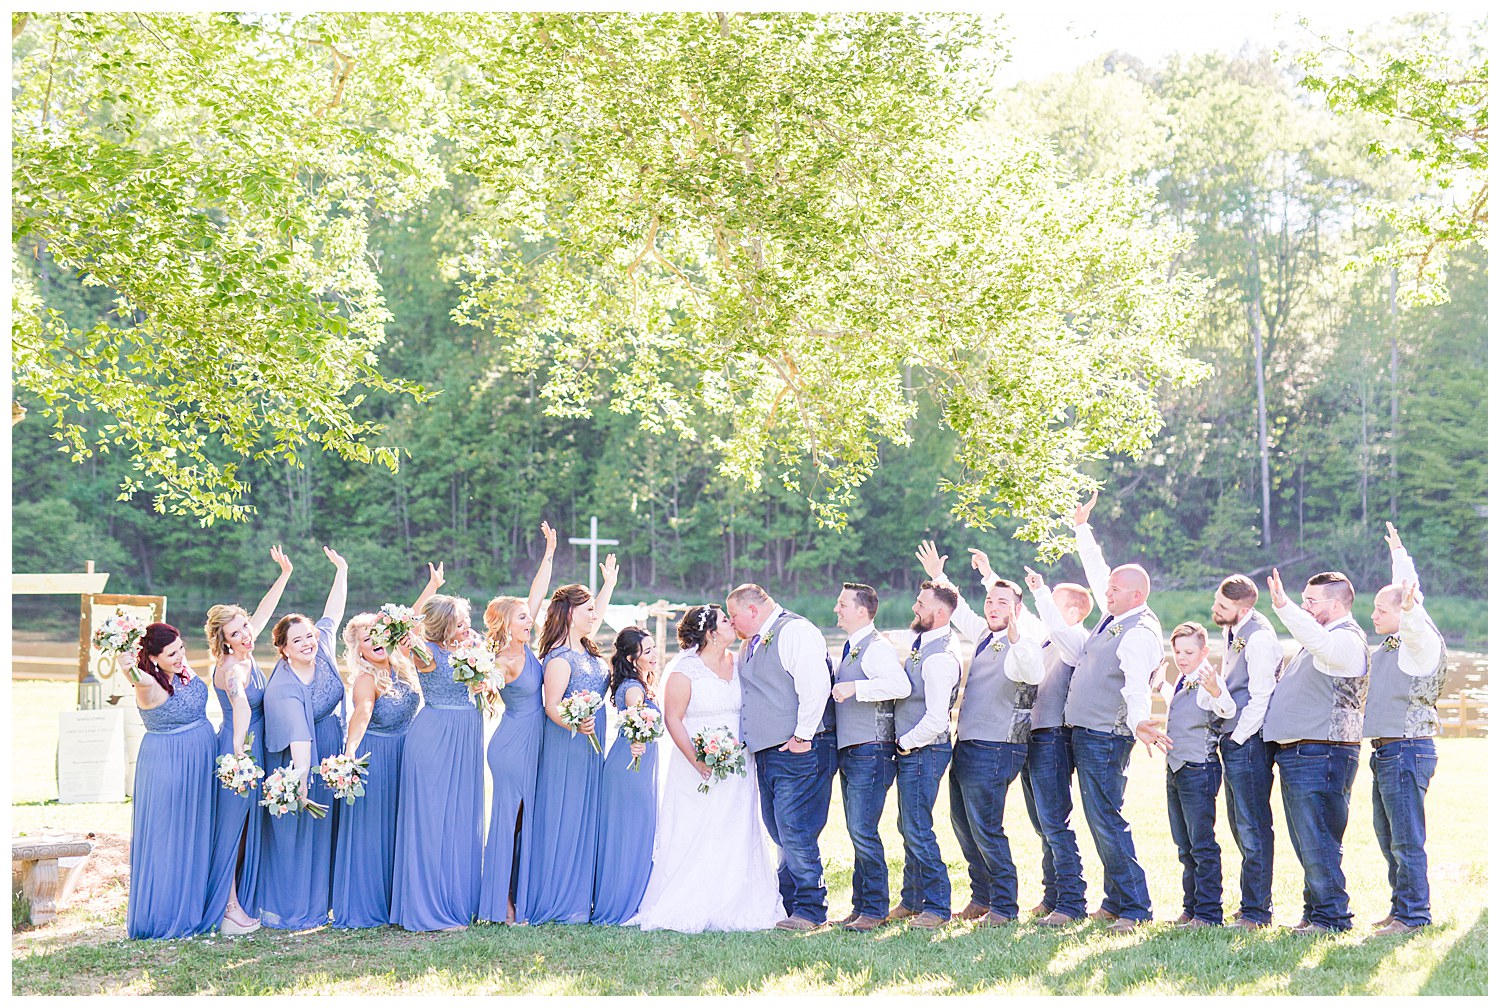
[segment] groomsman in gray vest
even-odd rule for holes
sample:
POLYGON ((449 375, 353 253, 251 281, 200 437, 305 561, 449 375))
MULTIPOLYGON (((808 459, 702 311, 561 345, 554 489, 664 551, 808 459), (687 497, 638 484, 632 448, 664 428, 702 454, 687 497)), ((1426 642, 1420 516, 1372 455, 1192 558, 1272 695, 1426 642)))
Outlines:
POLYGON ((760 786, 760 810, 767 832, 782 854, 776 872, 787 917, 775 926, 788 931, 816 931, 828 922, 828 890, 823 884, 823 857, 818 848, 818 836, 828 821, 828 804, 833 795, 833 773, 838 761, 833 712, 833 668, 822 633, 805 618, 782 608, 757 584, 743 584, 730 593, 724 608, 736 633, 747 641, 739 676, 745 699, 740 719, 746 748, 755 755, 755 777, 760 786))
POLYGON ((894 646, 876 630, 873 621, 878 609, 878 595, 871 585, 844 583, 834 608, 838 626, 848 633, 832 688, 835 709, 841 794, 847 827, 854 850, 851 914, 840 923, 845 930, 869 933, 886 921, 889 910, 889 873, 879 826, 889 789, 896 778, 894 701, 910 694, 911 685, 894 646))
POLYGON ((1237 574, 1224 578, 1216 592, 1212 609, 1213 622, 1223 629, 1225 684, 1237 708, 1237 714, 1217 725, 1230 830, 1241 854, 1240 888, 1241 902, 1231 927, 1255 931, 1272 923, 1273 823, 1270 799, 1274 760, 1273 748, 1259 734, 1283 664, 1283 649, 1269 620, 1255 609, 1259 591, 1248 577, 1237 574))
MULTIPOLYGON (((977 920, 982 927, 1011 924, 1019 914, 1017 874, 1003 823, 1006 798, 1011 783, 1022 773, 1026 761, 1032 705, 1044 673, 1041 645, 1035 640, 1020 636, 1021 592, 1018 584, 987 576, 983 617, 974 611, 943 573, 947 555, 939 555, 933 541, 923 541, 916 554, 930 581, 955 590, 959 601, 950 623, 974 643, 975 649, 963 688, 949 782, 950 820, 969 869, 972 899, 958 917, 977 920)), ((975 569, 988 570, 987 556, 972 550, 975 569)))
POLYGON ((1084 623, 1094 607, 1088 588, 1066 581, 1049 590, 1041 575, 1027 567, 1026 581, 1048 633, 1043 649, 1045 675, 1033 706, 1023 789, 1031 821, 1043 844, 1043 902, 1031 910, 1038 926, 1061 927, 1081 919, 1086 914, 1086 890, 1077 838, 1071 826, 1074 765, 1070 730, 1064 726, 1064 712, 1076 660, 1090 634, 1084 623))
POLYGON ((1394 526, 1388 522, 1386 540, 1391 554, 1392 582, 1376 593, 1372 617, 1376 633, 1385 637, 1372 656, 1363 732, 1372 743, 1373 813, 1375 834, 1388 864, 1392 896, 1389 916, 1376 924, 1376 935, 1404 934, 1431 923, 1430 897, 1425 846, 1425 796, 1438 760, 1433 739, 1437 729, 1436 703, 1443 689, 1446 667, 1446 644, 1422 605, 1416 569, 1394 526))
POLYGON ((1278 570, 1268 580, 1274 612, 1302 648, 1287 666, 1271 697, 1262 730, 1263 738, 1276 745, 1275 759, 1289 834, 1304 873, 1304 917, 1292 932, 1304 936, 1349 930, 1353 923, 1342 865, 1342 839, 1347 824, 1349 800, 1357 767, 1371 660, 1364 632, 1350 614, 1356 597, 1349 579, 1340 572, 1322 572, 1308 579, 1299 609, 1286 596, 1278 570))
POLYGON ((924 580, 912 609, 911 635, 901 634, 898 654, 903 644, 909 647, 904 667, 912 688, 908 696, 896 701, 898 823, 903 842, 905 861, 900 905, 890 913, 891 920, 906 919, 911 927, 937 928, 951 917, 951 885, 933 828, 933 812, 942 778, 953 755, 949 723, 961 671, 949 624, 959 602, 956 593, 948 587, 924 580))
POLYGON ((1122 815, 1127 769, 1132 748, 1138 736, 1147 744, 1167 749, 1150 731, 1150 693, 1152 677, 1164 657, 1159 619, 1147 605, 1151 586, 1147 571, 1135 563, 1109 569, 1087 521, 1098 495, 1096 491, 1088 502, 1075 509, 1074 522, 1079 555, 1091 590, 1106 612, 1075 657, 1066 653, 1063 658, 1076 664, 1063 715, 1069 729, 1085 816, 1104 870, 1104 899, 1091 917, 1108 923, 1109 931, 1124 932, 1153 917, 1145 875, 1137 857, 1129 824, 1122 815))

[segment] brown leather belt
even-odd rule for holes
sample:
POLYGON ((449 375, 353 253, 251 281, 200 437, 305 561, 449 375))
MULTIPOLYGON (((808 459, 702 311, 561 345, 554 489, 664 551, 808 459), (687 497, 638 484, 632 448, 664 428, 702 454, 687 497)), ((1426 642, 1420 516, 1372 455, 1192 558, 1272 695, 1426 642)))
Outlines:
POLYGON ((1374 738, 1370 740, 1373 748, 1379 748, 1387 744, 1393 742, 1407 741, 1406 737, 1385 737, 1381 738, 1374 738))
POLYGON ((1350 746, 1358 747, 1359 743, 1328 740, 1314 740, 1304 739, 1293 742, 1283 743, 1279 744, 1284 748, 1297 746, 1306 744, 1350 746))

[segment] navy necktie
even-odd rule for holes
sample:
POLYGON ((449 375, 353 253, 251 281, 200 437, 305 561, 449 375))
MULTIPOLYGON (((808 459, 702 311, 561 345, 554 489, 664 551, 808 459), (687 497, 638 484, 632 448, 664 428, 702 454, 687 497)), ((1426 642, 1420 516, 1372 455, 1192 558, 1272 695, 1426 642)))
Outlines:
POLYGON ((1113 615, 1107 614, 1105 618, 1101 621, 1096 629, 1095 633, 1101 633, 1105 631, 1113 620, 1113 615))
POLYGON ((850 643, 847 639, 843 645, 841 661, 847 660, 851 649, 850 643))
POLYGON ((976 650, 976 654, 983 652, 993 639, 994 635, 993 633, 987 633, 985 637, 980 642, 976 650))

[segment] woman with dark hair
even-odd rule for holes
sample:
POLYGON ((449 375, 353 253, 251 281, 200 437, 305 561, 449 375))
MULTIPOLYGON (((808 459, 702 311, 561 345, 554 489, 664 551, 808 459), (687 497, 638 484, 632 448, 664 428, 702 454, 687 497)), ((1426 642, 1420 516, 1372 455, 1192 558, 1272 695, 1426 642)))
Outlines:
POLYGON ((481 876, 484 817, 484 758, 483 719, 466 684, 454 680, 453 653, 476 639, 470 625, 470 603, 462 597, 433 593, 442 583, 439 567, 417 607, 421 617, 417 629, 431 660, 414 654, 423 702, 408 731, 400 778, 391 902, 391 922, 409 931, 460 931, 476 917, 481 876))
MULTIPOLYGON (((248 751, 256 765, 264 767, 264 728, 262 707, 266 678, 253 657, 254 640, 265 629, 283 593, 294 566, 277 545, 269 553, 281 571, 252 614, 237 605, 215 605, 208 610, 204 630, 209 652, 214 662, 212 681, 223 718, 217 736, 217 754, 241 756, 248 751)), ((216 789, 214 848, 210 902, 217 903, 222 895, 228 899, 220 932, 225 935, 248 934, 261 926, 243 907, 258 907, 257 888, 262 820, 257 807, 258 795, 253 788, 243 796, 221 786, 216 789)))
POLYGON ((542 665, 529 645, 537 619, 544 605, 552 570, 557 533, 543 521, 544 553, 526 599, 502 595, 490 601, 484 613, 486 640, 506 683, 500 694, 505 709, 486 751, 492 782, 491 815, 484 849, 478 915, 481 920, 514 923, 515 888, 523 816, 531 814, 542 728, 542 665))
MULTIPOLYGON (((597 857, 594 880, 592 924, 623 924, 636 914, 650 874, 656 825, 656 793, 657 745, 629 741, 622 735, 614 740, 607 754, 602 772, 597 857), (631 761, 640 758, 638 769, 630 769, 631 761)), ((618 712, 640 703, 660 712, 653 694, 659 660, 654 638, 640 626, 622 628, 615 640, 608 690, 618 712)))
POLYGON ((602 696, 608 682, 604 663, 591 636, 597 629, 619 573, 613 553, 602 563, 603 587, 596 600, 582 584, 562 585, 552 596, 540 641, 543 667, 543 708, 548 721, 543 725, 533 811, 522 830, 521 868, 517 887, 516 918, 531 923, 586 923, 590 920, 597 847, 599 788, 603 760, 587 736, 594 734, 600 718, 597 714, 579 726, 576 733, 561 719, 560 704, 564 697, 586 689, 602 696))
POLYGON ((130 938, 176 938, 207 932, 220 924, 228 894, 226 888, 214 904, 208 904, 213 841, 216 737, 206 717, 207 685, 188 666, 185 642, 176 628, 163 622, 146 626, 134 667, 119 661, 134 686, 136 704, 145 728, 137 759, 132 806, 127 931, 130 938))
POLYGON ((323 549, 336 571, 322 617, 315 623, 299 612, 282 617, 273 627, 272 640, 279 657, 263 696, 267 776, 288 765, 301 772, 301 795, 329 808, 323 819, 301 811, 273 817, 263 809, 261 860, 258 892, 262 925, 275 929, 298 930, 326 925, 330 909, 332 860, 339 812, 331 791, 312 771, 324 757, 343 751, 344 687, 336 666, 335 635, 344 610, 347 586, 347 562, 327 546, 323 549))

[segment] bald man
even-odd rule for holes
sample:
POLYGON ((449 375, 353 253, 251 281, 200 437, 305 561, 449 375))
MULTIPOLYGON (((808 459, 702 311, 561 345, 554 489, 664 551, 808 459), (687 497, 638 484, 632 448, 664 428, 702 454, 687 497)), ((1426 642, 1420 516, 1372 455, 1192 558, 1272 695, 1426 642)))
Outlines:
POLYGON ((1091 917, 1108 923, 1109 930, 1123 933, 1152 918, 1151 905, 1144 872, 1136 856, 1130 826, 1122 815, 1127 766, 1136 738, 1165 752, 1172 745, 1150 723, 1150 683, 1164 656, 1159 619, 1148 606, 1150 579, 1144 568, 1134 563, 1109 569, 1088 522, 1098 492, 1074 512, 1075 538, 1090 589, 1105 613, 1076 654, 1065 637, 1054 638, 1064 661, 1075 664, 1064 709, 1086 819, 1104 870, 1104 900, 1091 917))
POLYGON ((1430 897, 1425 846, 1425 796, 1438 760, 1433 740, 1438 725, 1436 703, 1441 694, 1446 672, 1446 647, 1442 637, 1422 605, 1416 569, 1394 526, 1387 522, 1393 581, 1376 594, 1372 615, 1375 631, 1385 638, 1372 655, 1362 734, 1371 740, 1374 830, 1388 867, 1392 892, 1389 916, 1376 923, 1376 935, 1401 935, 1431 923, 1430 897))

